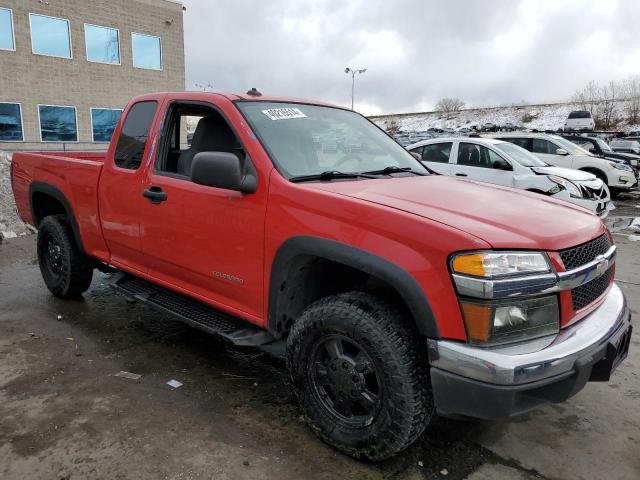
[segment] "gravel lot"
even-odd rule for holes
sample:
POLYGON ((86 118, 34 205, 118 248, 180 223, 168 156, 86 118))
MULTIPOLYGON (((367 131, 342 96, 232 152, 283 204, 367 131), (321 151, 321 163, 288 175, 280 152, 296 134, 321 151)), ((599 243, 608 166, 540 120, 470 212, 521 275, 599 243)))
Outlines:
MULTIPOLYGON (((437 419, 414 448, 381 465, 357 462, 320 443, 302 423, 299 411, 291 397, 282 365, 257 351, 236 349, 110 292, 103 275, 96 275, 91 290, 79 301, 61 301, 51 296, 43 285, 35 259, 34 236, 6 240, 0 247, 0 479, 231 479, 235 478, 324 479, 420 479, 424 478, 473 479, 640 479, 640 329, 636 327, 629 356, 609 383, 592 384, 565 404, 548 406, 509 423, 461 422, 437 419), (143 375, 138 381, 114 376, 122 370, 143 375), (165 383, 173 378, 184 384, 175 390, 165 383)), ((631 219, 640 214, 640 200, 628 197, 611 216, 619 248, 617 276, 636 316, 640 307, 640 244, 630 229, 631 219)))

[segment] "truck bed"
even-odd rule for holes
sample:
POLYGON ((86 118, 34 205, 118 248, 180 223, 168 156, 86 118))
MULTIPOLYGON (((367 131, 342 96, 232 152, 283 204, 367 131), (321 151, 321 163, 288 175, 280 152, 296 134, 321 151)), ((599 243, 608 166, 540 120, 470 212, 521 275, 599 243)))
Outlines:
POLYGON ((100 258, 108 258, 108 252, 101 233, 97 195, 99 176, 106 157, 106 152, 80 152, 17 152, 13 154, 11 171, 13 190, 18 213, 25 222, 37 227, 38 218, 33 218, 30 198, 39 184, 44 184, 43 188, 57 190, 64 196, 68 203, 65 207, 73 210, 85 250, 100 258))

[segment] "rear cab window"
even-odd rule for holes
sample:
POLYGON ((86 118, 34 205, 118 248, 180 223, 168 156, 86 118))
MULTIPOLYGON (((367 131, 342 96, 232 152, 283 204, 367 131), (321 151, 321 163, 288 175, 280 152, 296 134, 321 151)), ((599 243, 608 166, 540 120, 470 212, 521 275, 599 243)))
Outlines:
POLYGON ((132 170, 136 170, 140 167, 145 150, 149 134, 157 109, 158 105, 157 101, 143 101, 132 106, 127 115, 120 133, 114 156, 114 161, 117 167, 132 170))

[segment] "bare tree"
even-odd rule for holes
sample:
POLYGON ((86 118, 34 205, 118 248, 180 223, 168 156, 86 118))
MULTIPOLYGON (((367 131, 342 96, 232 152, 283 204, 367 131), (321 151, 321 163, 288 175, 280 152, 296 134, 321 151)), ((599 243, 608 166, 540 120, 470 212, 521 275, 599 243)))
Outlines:
POLYGON ((385 123, 385 130, 390 136, 394 136, 398 134, 400 130, 400 126, 396 119, 392 119, 391 120, 387 120, 385 123))
POLYGON ((436 111, 444 113, 450 113, 460 111, 464 107, 465 103, 458 98, 443 98, 438 101, 435 107, 436 111))
POLYGON ((606 129, 610 128, 616 121, 616 103, 620 96, 620 86, 618 82, 612 80, 605 84, 600 89, 599 101, 596 111, 596 123, 600 123, 602 127, 606 129))
POLYGON ((601 87, 596 81, 591 81, 586 85, 575 92, 572 98, 572 102, 578 104, 582 109, 587 110, 594 116, 601 98, 601 87))
POLYGON ((627 115, 627 122, 630 124, 636 124, 640 122, 640 75, 638 75, 629 77, 624 83, 623 88, 623 96, 627 98, 627 103, 625 107, 625 112, 627 115))

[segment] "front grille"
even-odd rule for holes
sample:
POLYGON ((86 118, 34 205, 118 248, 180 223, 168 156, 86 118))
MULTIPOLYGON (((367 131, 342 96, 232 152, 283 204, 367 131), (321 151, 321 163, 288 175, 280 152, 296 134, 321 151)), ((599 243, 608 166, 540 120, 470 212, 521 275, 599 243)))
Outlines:
POLYGON ((605 274, 583 285, 572 290, 572 301, 574 312, 587 306, 603 294, 609 285, 611 280, 611 275, 612 269, 610 268, 605 274))
POLYGON ((559 253, 566 270, 570 270, 583 265, 592 261, 599 255, 606 253, 611 246, 609 237, 606 233, 591 241, 581 245, 560 251, 559 253))
POLYGON ((607 194, 603 186, 599 187, 593 187, 582 184, 580 186, 583 196, 583 198, 587 199, 600 200, 606 198, 607 194))

